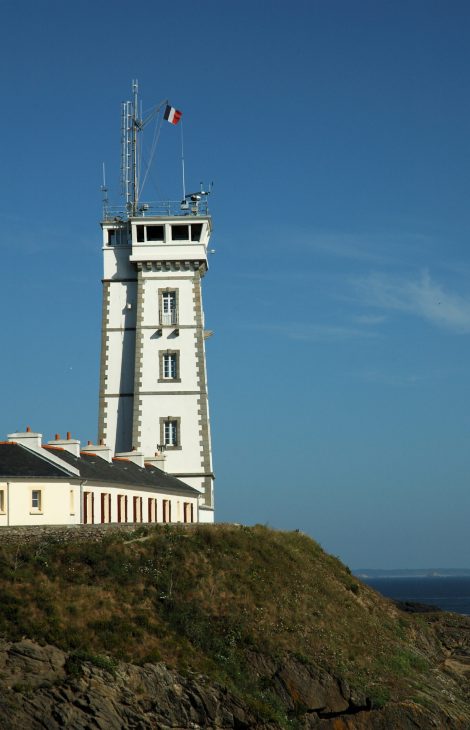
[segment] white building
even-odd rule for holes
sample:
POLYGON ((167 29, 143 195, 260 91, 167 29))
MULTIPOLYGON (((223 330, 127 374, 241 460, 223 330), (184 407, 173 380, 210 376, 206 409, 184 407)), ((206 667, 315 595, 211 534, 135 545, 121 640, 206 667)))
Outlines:
POLYGON ((89 444, 81 449, 79 440, 58 438, 43 445, 41 434, 28 431, 9 434, 8 441, 0 442, 0 526, 112 523, 187 523, 198 522, 199 491, 162 471, 159 467, 160 459, 145 461, 141 453, 120 454, 113 457, 110 449, 106 446, 89 444))
POLYGON ((202 304, 201 281, 208 268, 208 249, 211 231, 211 219, 207 209, 207 193, 202 192, 185 196, 182 202, 143 204, 138 200, 137 163, 137 133, 145 125, 133 112, 139 108, 136 96, 133 102, 125 102, 123 109, 123 160, 135 159, 124 171, 128 205, 122 209, 110 209, 106 202, 102 225, 104 267, 98 437, 113 450, 129 452, 134 448, 149 458, 163 452, 166 458, 165 471, 199 490, 201 494, 199 514, 201 521, 212 522, 214 518, 213 476, 206 371, 204 316, 202 304))

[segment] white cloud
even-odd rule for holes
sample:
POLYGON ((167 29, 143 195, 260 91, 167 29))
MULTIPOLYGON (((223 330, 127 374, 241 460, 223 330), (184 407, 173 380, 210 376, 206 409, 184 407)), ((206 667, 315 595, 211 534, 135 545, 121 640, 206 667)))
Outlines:
POLYGON ((470 332, 470 299, 454 293, 446 291, 440 284, 432 280, 429 274, 426 270, 418 279, 403 278, 380 274, 373 274, 353 281, 356 293, 363 304, 380 309, 402 311, 419 317, 443 329, 458 333, 465 333, 470 332))

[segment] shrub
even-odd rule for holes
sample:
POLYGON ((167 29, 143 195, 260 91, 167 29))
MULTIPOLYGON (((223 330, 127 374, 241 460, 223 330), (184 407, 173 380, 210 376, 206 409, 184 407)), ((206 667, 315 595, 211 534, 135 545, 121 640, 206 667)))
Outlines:
POLYGON ((116 673, 117 662, 111 658, 103 655, 95 654, 82 650, 78 650, 69 655, 65 663, 64 668, 67 675, 71 678, 77 678, 83 675, 83 663, 88 663, 111 674, 114 677, 116 673))

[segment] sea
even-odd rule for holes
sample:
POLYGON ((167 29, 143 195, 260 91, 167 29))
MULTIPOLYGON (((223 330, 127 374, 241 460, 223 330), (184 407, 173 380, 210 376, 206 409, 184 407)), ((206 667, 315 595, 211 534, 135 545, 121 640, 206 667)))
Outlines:
POLYGON ((385 596, 397 600, 432 605, 445 611, 449 611, 465 615, 470 615, 470 576, 460 576, 386 577, 369 577, 361 576, 361 580, 385 596))

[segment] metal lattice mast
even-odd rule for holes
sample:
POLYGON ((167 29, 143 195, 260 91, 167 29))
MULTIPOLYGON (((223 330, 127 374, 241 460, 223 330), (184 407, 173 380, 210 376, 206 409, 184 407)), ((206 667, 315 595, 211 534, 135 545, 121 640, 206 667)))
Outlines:
POLYGON ((131 131, 132 137, 131 145, 132 173, 132 184, 131 209, 132 216, 136 215, 138 203, 138 163, 137 156, 138 152, 137 141, 137 133, 142 128, 138 116, 138 80, 133 80, 132 86, 134 95, 133 100, 133 106, 131 122, 132 127, 131 131))
POLYGON ((132 143, 131 129, 132 121, 132 106, 131 102, 127 101, 122 103, 121 122, 121 190, 126 202, 126 209, 129 209, 131 200, 131 177, 132 143))
POLYGON ((138 151, 137 134, 142 128, 142 124, 138 117, 138 83, 136 79, 132 83, 133 101, 127 101, 122 103, 121 114, 121 190, 126 202, 126 208, 128 215, 133 216, 136 214, 138 203, 138 151))

